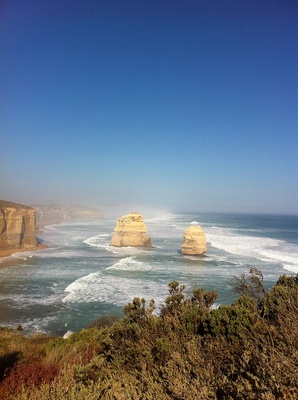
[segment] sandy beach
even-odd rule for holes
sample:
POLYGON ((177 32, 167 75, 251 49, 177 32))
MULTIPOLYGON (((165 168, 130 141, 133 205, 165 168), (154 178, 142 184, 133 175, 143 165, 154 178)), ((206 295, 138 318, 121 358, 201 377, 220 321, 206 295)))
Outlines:
POLYGON ((0 250, 0 269, 1 269, 14 265, 20 261, 21 260, 16 257, 9 257, 16 253, 22 253, 35 251, 39 250, 46 249, 48 246, 44 244, 38 244, 36 248, 31 249, 27 249, 21 248, 18 249, 0 250))

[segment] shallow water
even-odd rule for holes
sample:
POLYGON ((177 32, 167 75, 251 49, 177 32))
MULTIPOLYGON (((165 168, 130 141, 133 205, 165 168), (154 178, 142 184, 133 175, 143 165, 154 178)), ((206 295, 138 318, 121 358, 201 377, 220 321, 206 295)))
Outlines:
POLYGON ((174 280, 186 285, 188 291, 195 287, 202 287, 206 290, 217 290, 219 295, 217 304, 230 304, 236 297, 228 284, 230 276, 248 272, 251 267, 260 269, 264 276, 264 284, 267 289, 273 285, 281 274, 298 274, 298 217, 282 216, 223 215, 205 214, 176 214, 164 213, 148 219, 143 215, 154 248, 147 250, 132 248, 114 248, 109 246, 116 220, 100 220, 92 222, 68 223, 46 227, 42 237, 45 243, 49 245, 48 249, 30 253, 16 253, 13 257, 17 257, 19 262, 11 267, 0 270, 0 324, 14 327, 21 324, 26 332, 39 331, 50 334, 63 335, 69 330, 76 331, 86 326, 97 317, 113 313, 122 315, 122 307, 135 297, 155 298, 157 313, 168 292, 168 283, 174 280), (206 235, 208 248, 207 254, 201 257, 181 256, 180 249, 184 230, 191 224, 201 224, 206 235))

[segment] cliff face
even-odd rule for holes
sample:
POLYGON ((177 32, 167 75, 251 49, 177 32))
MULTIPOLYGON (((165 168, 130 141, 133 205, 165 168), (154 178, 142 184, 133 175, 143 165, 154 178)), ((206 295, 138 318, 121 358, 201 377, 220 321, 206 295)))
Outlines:
POLYGON ((147 229, 141 214, 135 212, 128 215, 121 217, 117 222, 116 227, 114 230, 114 234, 111 241, 111 246, 120 247, 125 247, 129 246, 134 247, 151 247, 151 241, 150 236, 146 235, 147 229))
POLYGON ((37 227, 39 228, 47 225, 69 221, 70 219, 69 211, 64 207, 52 206, 34 206, 34 209, 36 213, 36 219, 37 227))
POLYGON ((74 220, 90 220, 95 219, 102 218, 102 213, 98 210, 80 207, 71 207, 56 205, 43 205, 39 206, 34 206, 36 214, 37 227, 42 227, 47 225, 69 221, 74 220))
POLYGON ((33 249, 37 247, 37 244, 35 234, 35 212, 33 208, 18 204, 1 200, 0 201, 0 250, 21 249, 21 248, 28 249, 33 249))
POLYGON ((200 255, 206 252, 207 252, 206 238, 204 233, 201 227, 197 225, 193 225, 195 226, 191 226, 184 231, 184 235, 181 246, 182 254, 189 255, 200 255))

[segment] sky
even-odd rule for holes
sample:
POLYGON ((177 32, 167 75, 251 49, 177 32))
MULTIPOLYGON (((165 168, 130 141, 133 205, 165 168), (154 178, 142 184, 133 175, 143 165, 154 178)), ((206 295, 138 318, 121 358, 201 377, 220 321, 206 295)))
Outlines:
POLYGON ((294 0, 195 0, 118 0, 0 0, 0 199, 31 205, 43 203, 70 203, 80 205, 102 205, 106 204, 149 205, 178 211, 298 214, 298 2, 294 0))

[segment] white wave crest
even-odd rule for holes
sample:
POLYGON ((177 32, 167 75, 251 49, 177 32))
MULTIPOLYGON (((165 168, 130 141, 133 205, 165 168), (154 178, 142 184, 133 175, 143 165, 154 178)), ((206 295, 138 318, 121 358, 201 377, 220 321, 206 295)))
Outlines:
POLYGON ((279 263, 283 265, 284 268, 289 269, 289 266, 294 273, 298 265, 297 261, 298 259, 298 246, 294 244, 290 244, 282 240, 263 237, 260 237, 236 234, 233 230, 229 229, 212 227, 206 234, 207 241, 210 242, 213 247, 220 249, 232 254, 248 257, 255 258, 265 262, 279 263))
POLYGON ((136 297, 144 298, 148 301, 152 298, 154 298, 157 305, 160 305, 164 299, 167 293, 167 286, 161 283, 139 279, 133 279, 97 272, 78 279, 70 284, 64 291, 68 293, 62 300, 63 303, 77 303, 100 302, 113 304, 119 306, 123 306, 136 297))
POLYGON ((298 274, 298 265, 286 265, 282 266, 285 267, 283 268, 291 272, 298 274))
POLYGON ((122 259, 111 266, 106 268, 106 270, 114 269, 117 270, 126 270, 130 271, 141 270, 149 270, 143 262, 137 261, 131 257, 127 257, 123 259, 122 259))
POLYGON ((98 234, 100 235, 93 236, 83 241, 85 243, 91 246, 97 247, 101 247, 105 248, 108 246, 109 246, 111 235, 109 234, 98 234))
POLYGON ((111 252, 120 256, 130 256, 135 255, 146 254, 148 251, 148 249, 139 247, 130 247, 132 246, 122 247, 108 246, 107 250, 111 252))

